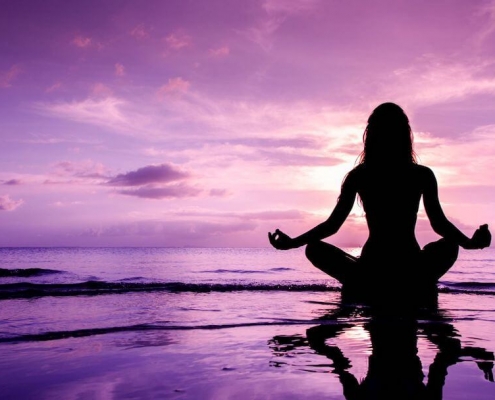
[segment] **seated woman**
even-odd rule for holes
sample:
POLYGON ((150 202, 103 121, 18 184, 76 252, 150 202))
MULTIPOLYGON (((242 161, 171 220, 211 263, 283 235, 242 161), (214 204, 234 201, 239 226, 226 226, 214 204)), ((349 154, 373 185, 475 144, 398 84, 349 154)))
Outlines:
POLYGON ((370 115, 363 139, 364 147, 357 166, 348 173, 344 179, 336 206, 328 219, 300 236, 292 238, 278 229, 268 235, 270 243, 277 249, 286 250, 306 245, 306 255, 312 264, 344 285, 356 283, 364 285, 382 283, 389 281, 416 284, 436 285, 438 279, 450 269, 457 259, 459 246, 465 249, 480 249, 490 245, 491 235, 486 224, 479 227, 470 239, 447 219, 439 201, 436 177, 430 168, 417 163, 413 147, 413 137, 408 118, 401 107, 393 103, 385 103, 378 106, 370 115), (345 221, 353 206, 357 194, 365 211, 369 235, 362 249, 360 257, 355 257, 322 240, 336 233, 345 221), (421 197, 433 230, 443 238, 428 244, 421 249, 415 237, 415 227, 421 197))

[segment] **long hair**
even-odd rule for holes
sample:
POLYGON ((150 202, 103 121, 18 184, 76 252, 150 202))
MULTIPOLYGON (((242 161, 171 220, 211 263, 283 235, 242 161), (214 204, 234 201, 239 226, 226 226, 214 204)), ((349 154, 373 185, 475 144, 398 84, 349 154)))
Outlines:
POLYGON ((364 148, 359 157, 359 164, 372 167, 377 166, 386 166, 391 167, 417 163, 417 159, 413 147, 413 136, 408 117, 400 106, 394 103, 388 102, 381 104, 375 108, 368 119, 366 128, 363 135, 364 148))

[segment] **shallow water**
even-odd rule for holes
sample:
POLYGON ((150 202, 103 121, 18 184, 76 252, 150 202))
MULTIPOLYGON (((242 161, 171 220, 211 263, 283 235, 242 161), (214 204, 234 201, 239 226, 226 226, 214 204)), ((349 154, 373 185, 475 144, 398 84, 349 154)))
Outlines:
MULTIPOLYGON (((344 399, 343 391, 369 391, 371 386, 384 385, 397 392, 408 386, 408 392, 428 390, 446 398, 495 398, 495 385, 490 374, 495 348, 495 250, 462 251, 456 265, 440 280, 438 303, 410 312, 393 311, 383 314, 366 305, 343 301, 338 283, 310 266, 301 250, 281 252, 270 249, 69 248, 0 249, 0 382, 1 398, 50 399, 88 398, 312 398, 317 397, 344 399), (390 385, 401 382, 402 389, 390 385)), ((357 255, 360 249, 347 249, 357 255)))

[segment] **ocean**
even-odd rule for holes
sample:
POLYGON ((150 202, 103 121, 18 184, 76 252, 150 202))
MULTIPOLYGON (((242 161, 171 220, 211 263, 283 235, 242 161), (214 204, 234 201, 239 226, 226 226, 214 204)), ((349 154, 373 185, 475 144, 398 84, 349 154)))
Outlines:
MULTIPOLYGON (((393 398, 495 399, 495 385, 492 374, 495 346, 495 249, 461 250, 458 261, 440 280, 436 304, 410 312, 377 313, 369 305, 344 301, 338 282, 313 267, 305 258, 303 249, 283 251, 264 248, 0 248, 0 399, 306 399, 319 397, 329 399, 382 398, 385 392, 393 398)), ((361 249, 345 249, 358 256, 361 249)))

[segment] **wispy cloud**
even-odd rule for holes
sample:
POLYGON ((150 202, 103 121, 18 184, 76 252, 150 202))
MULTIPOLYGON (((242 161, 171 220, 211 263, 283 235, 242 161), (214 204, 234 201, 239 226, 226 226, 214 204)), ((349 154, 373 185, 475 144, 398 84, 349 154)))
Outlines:
POLYGON ((61 201, 57 201, 50 204, 51 206, 61 208, 61 207, 65 207, 78 206, 84 204, 84 202, 80 201, 75 201, 67 202, 61 201))
POLYGON ((309 12, 316 9, 321 0, 265 0, 261 6, 265 12, 255 25, 248 29, 239 33, 258 45, 266 52, 271 50, 273 45, 274 35, 283 23, 291 16, 309 12))
POLYGON ((108 180, 105 184, 109 186, 119 187, 117 193, 129 196, 152 199, 158 199, 192 197, 199 195, 202 190, 189 184, 184 181, 190 178, 191 174, 174 165, 165 163, 158 165, 149 165, 127 173, 117 175, 108 180))
POLYGON ((143 24, 139 24, 130 31, 131 36, 132 36, 138 39, 144 39, 149 37, 150 36, 149 29, 143 24))
POLYGON ((138 186, 151 184, 168 183, 173 181, 182 180, 189 177, 190 174, 170 164, 162 164, 160 165, 149 165, 127 173, 118 175, 110 179, 107 184, 111 186, 138 186))
POLYGON ((209 191, 209 195, 213 197, 225 197, 229 195, 229 194, 228 190, 224 189, 222 189, 214 188, 209 191))
POLYGON ((280 13, 295 14, 300 12, 313 10, 322 0, 265 0, 262 5, 263 9, 270 13, 280 13))
POLYGON ((18 185, 22 184, 22 181, 19 179, 11 179, 4 182, 3 181, 3 185, 9 185, 11 186, 18 185))
POLYGON ((10 69, 6 71, 0 71, 0 88, 7 88, 12 86, 12 83, 22 71, 21 67, 17 64, 16 64, 10 67, 10 69))
POLYGON ((157 92, 157 96, 161 99, 166 95, 179 95, 184 93, 188 91, 190 86, 190 82, 180 77, 175 77, 177 78, 172 78, 168 80, 167 84, 160 87, 157 92))
POLYGON ((483 74, 484 70, 492 67, 495 62, 486 60, 470 62, 455 62, 444 60, 434 56, 425 56, 410 67, 394 71, 394 76, 384 86, 384 92, 382 97, 396 99, 396 101, 412 107, 421 106, 466 98, 478 94, 495 94, 495 79, 489 75, 483 74))
POLYGON ((225 57, 229 55, 230 53, 230 48, 227 46, 222 46, 222 47, 210 49, 209 51, 209 55, 213 57, 225 57))
POLYGON ((23 139, 15 140, 15 142, 30 144, 38 144, 47 145, 64 143, 77 144, 93 145, 97 145, 101 144, 101 141, 93 140, 86 139, 73 136, 52 136, 45 134, 32 133, 28 139, 23 139))
POLYGON ((101 163, 88 160, 78 162, 68 161, 66 160, 55 163, 52 167, 52 174, 58 177, 69 177, 97 179, 97 180, 108 179, 109 175, 109 169, 101 163))
POLYGON ((108 97, 112 96, 113 92, 111 88, 107 85, 100 82, 94 84, 91 88, 91 92, 94 97, 108 97))
POLYGON ((125 75, 125 69, 124 65, 120 63, 116 63, 115 66, 115 75, 119 77, 121 77, 125 75))
POLYGON ((118 190, 117 193, 125 195, 138 197, 142 198, 153 199, 164 199, 189 197, 193 197, 199 195, 202 191, 201 189, 191 186, 184 184, 174 184, 161 187, 156 187, 151 185, 147 185, 134 189, 126 189, 118 190))
POLYGON ((133 241, 129 243, 136 243, 136 241, 144 240, 147 245, 176 246, 192 245, 201 246, 222 245, 230 242, 223 240, 232 236, 241 235, 257 228, 257 223, 250 221, 215 222, 198 220, 180 221, 141 220, 140 221, 91 227, 81 232, 81 237, 88 238, 95 238, 99 240, 110 237, 115 238, 124 238, 128 237, 133 241))
POLYGON ((25 202, 22 199, 16 200, 10 198, 9 195, 0 195, 0 211, 13 211, 25 202))
POLYGON ((113 130, 122 131, 126 131, 132 128, 137 121, 135 118, 130 118, 128 113, 123 110, 129 104, 125 101, 115 97, 100 98, 102 99, 88 98, 80 101, 49 103, 35 103, 33 108, 43 114, 84 123, 92 124, 107 127, 113 130))
POLYGON ((93 41, 92 40, 90 37, 79 35, 78 35, 74 37, 71 43, 77 47, 82 48, 87 48, 91 46, 93 41))
POLYGON ((452 186, 463 185, 470 186, 491 185, 493 182, 493 177, 485 171, 491 171, 495 154, 495 145, 493 139, 495 135, 495 125, 489 125, 476 128, 473 132, 468 132, 460 138, 439 138, 424 133, 416 134, 418 140, 417 146, 422 162, 433 167, 437 171, 440 182, 442 186, 452 186))
POLYGON ((180 32, 176 32, 168 35, 164 40, 170 49, 177 50, 178 50, 189 47, 191 44, 191 37, 188 35, 184 33, 180 32))
POLYGON ((493 0, 487 2, 483 2, 476 12, 475 16, 479 22, 480 26, 479 30, 474 37, 476 45, 481 46, 486 40, 492 36, 495 31, 495 1, 493 0))
POLYGON ((285 16, 271 16, 265 19, 264 19, 259 22, 254 26, 244 31, 238 32, 242 35, 262 48, 266 52, 270 51, 273 45, 273 35, 279 28, 285 20, 285 16))
POLYGON ((311 214, 307 212, 293 209, 288 210, 270 210, 251 212, 219 212, 208 210, 180 210, 171 212, 170 214, 180 217, 191 217, 224 218, 231 218, 243 220, 262 220, 266 221, 281 220, 299 220, 308 218, 311 214))
POLYGON ((45 89, 46 94, 47 93, 50 93, 58 90, 63 87, 61 82, 57 82, 53 84, 45 89))

